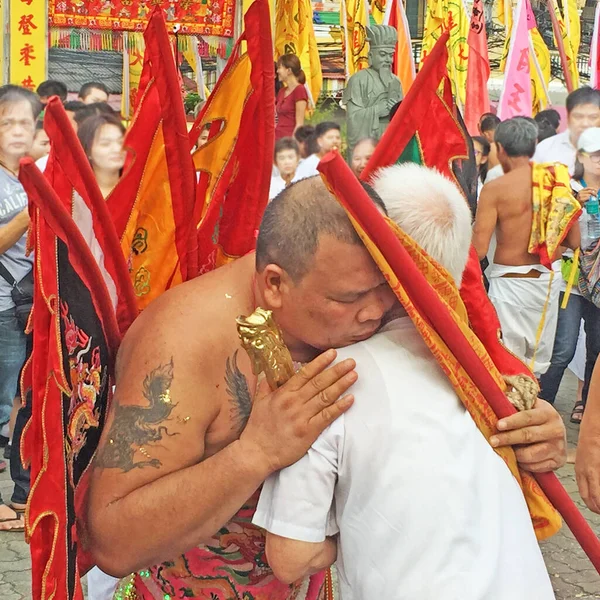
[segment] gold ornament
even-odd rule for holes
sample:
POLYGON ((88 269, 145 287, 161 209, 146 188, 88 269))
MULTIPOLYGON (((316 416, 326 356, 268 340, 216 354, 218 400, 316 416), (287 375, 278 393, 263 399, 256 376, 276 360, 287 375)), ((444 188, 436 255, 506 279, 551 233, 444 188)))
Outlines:
POLYGON ((272 311, 258 307, 249 317, 239 316, 236 320, 238 332, 242 345, 250 357, 253 372, 256 376, 264 372, 271 389, 276 389, 285 383, 294 373, 293 361, 290 352, 285 344, 280 330, 273 318, 272 311))

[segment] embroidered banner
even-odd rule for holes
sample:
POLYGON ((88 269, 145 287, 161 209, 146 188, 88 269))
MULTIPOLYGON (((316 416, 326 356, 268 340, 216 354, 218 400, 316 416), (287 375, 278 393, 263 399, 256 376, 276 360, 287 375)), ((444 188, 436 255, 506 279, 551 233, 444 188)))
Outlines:
MULTIPOLYGON (((151 9, 157 5, 163 8, 168 26, 180 26, 179 34, 197 34, 213 36, 232 37, 234 32, 235 0, 215 0, 208 2, 204 0, 90 0, 86 2, 79 0, 48 0, 48 8, 50 25, 61 27, 83 27, 93 29, 105 29, 127 31, 144 31, 151 9)), ((33 0, 38 3, 42 0, 33 0)))
POLYGON ((44 0, 10 0, 10 83, 22 86, 34 91, 40 83, 46 79, 46 35, 47 29, 45 4, 44 0))

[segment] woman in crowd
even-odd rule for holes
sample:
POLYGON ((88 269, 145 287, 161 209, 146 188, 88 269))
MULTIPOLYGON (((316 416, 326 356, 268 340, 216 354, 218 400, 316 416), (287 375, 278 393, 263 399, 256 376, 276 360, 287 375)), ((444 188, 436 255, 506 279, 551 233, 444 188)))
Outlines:
POLYGON ((119 181, 125 163, 126 153, 123 146, 124 142, 125 129, 120 120, 116 116, 108 114, 98 114, 87 119, 80 124, 78 131, 78 136, 91 164, 103 197, 107 198, 119 181))
POLYGON ((490 142, 484 136, 476 136, 472 138, 474 147, 475 157, 479 175, 478 180, 478 196, 482 188, 486 179, 488 170, 488 161, 491 148, 490 142))
MULTIPOLYGON (((586 337, 586 353, 582 399, 577 399, 570 420, 575 423, 581 423, 593 368, 600 350, 600 308, 581 294, 578 288, 579 275, 576 274, 573 287, 566 308, 559 311, 558 322, 550 368, 541 378, 542 397, 550 402, 554 401, 565 370, 574 358, 580 331, 580 323, 583 318, 586 337)), ((594 232, 590 216, 597 213, 597 198, 600 187, 600 128, 593 127, 582 133, 579 139, 574 173, 571 186, 578 199, 584 207, 580 222, 582 252, 598 244, 598 232, 594 232)), ((577 268, 572 259, 563 258, 563 279, 570 280, 572 268, 577 268)), ((562 306, 564 290, 559 298, 562 306)), ((562 287, 566 291, 566 281, 562 287)))
POLYGON ((277 64, 277 77, 284 85, 278 92, 276 100, 276 124, 275 139, 278 140, 284 137, 292 137, 295 131, 304 124, 304 119, 308 101, 308 95, 305 85, 306 79, 301 67, 299 58, 293 54, 282 55, 277 64))
POLYGON ((290 185, 295 176, 300 160, 300 152, 298 144, 294 138, 290 137, 286 137, 278 140, 275 145, 274 156, 274 163, 277 169, 277 174, 272 177, 271 182, 269 196, 270 201, 288 186, 290 185))

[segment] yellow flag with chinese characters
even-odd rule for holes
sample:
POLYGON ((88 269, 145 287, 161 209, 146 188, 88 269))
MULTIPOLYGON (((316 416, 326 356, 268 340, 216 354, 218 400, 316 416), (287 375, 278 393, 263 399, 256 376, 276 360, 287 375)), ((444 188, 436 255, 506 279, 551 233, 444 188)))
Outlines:
POLYGON ((466 96, 466 84, 469 52, 468 39, 470 21, 467 9, 463 0, 437 0, 428 3, 424 29, 421 61, 425 60, 444 31, 448 30, 450 34, 448 45, 449 50, 448 69, 453 88, 453 94, 460 108, 464 107, 466 96))
POLYGON ((504 26, 508 38, 512 27, 513 8, 511 0, 496 0, 494 8, 494 17, 498 22, 500 24, 504 26))
POLYGON ((565 24, 568 37, 571 43, 572 50, 575 57, 577 57, 579 51, 581 39, 581 24, 579 12, 577 6, 577 0, 563 0, 563 7, 566 4, 565 24))
POLYGON ((369 0, 369 5, 370 13, 377 25, 381 25, 383 24, 386 8, 387 0, 369 0))
POLYGON ((9 29, 5 28, 6 24, 2 23, 3 27, 10 32, 10 83, 21 86, 33 91, 46 79, 47 35, 47 28, 48 18, 45 0, 3 0, 2 8, 5 2, 9 2, 9 9, 10 18, 9 29))
MULTIPOLYGON (((554 2, 555 15, 558 21, 565 51, 568 70, 571 76, 572 85, 574 90, 579 88, 579 74, 577 66, 577 51, 572 43, 577 42, 579 45, 580 31, 578 23, 578 14, 577 16, 577 25, 573 16, 570 22, 573 29, 574 40, 572 40, 569 34, 569 30, 567 26, 567 20, 558 6, 558 2, 554 2)), ((569 5, 565 11, 567 17, 574 12, 576 13, 576 7, 569 11, 569 5)), ((564 0, 563 4, 567 2, 575 4, 575 0, 564 0)))
POLYGON ((137 97, 144 60, 144 51, 145 47, 143 34, 135 32, 131 32, 124 34, 124 44, 126 44, 126 58, 123 70, 123 92, 121 102, 121 113, 126 120, 130 120, 133 116, 138 103, 137 97))
POLYGON ((275 60, 285 54, 294 54, 298 56, 305 75, 313 106, 317 103, 322 87, 322 72, 313 25, 313 13, 311 0, 279 0, 276 4, 275 29, 275 60))
POLYGON ((537 27, 529 29, 530 48, 533 52, 530 51, 530 67, 532 87, 532 103, 533 115, 547 108, 549 104, 548 88, 551 75, 551 63, 550 52, 537 27))
POLYGON ((366 33, 366 28, 368 25, 368 19, 367 0, 341 0, 341 8, 340 13, 341 25, 344 31, 344 47, 346 66, 346 76, 349 77, 359 70, 368 67, 368 47, 366 33))

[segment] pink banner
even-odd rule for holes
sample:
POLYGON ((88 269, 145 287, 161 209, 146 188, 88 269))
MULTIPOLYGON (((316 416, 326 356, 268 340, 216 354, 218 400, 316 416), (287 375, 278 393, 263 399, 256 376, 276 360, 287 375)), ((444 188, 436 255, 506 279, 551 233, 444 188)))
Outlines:
POLYGON ((505 70, 505 81, 500 99, 498 110, 498 116, 503 120, 518 116, 532 116, 532 97, 531 90, 527 10, 527 0, 519 0, 514 15, 513 27, 508 57, 505 70))

